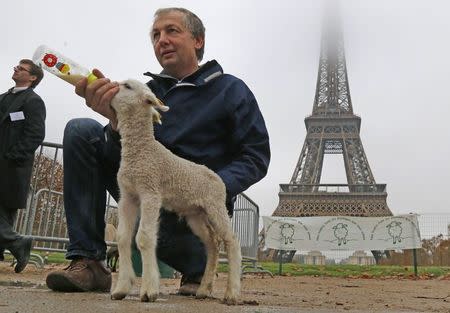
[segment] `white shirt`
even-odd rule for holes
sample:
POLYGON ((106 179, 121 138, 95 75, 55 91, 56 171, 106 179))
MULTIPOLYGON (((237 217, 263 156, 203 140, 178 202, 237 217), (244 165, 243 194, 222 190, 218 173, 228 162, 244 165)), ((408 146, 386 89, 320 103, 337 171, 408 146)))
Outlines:
POLYGON ((29 88, 30 87, 13 87, 12 91, 10 91, 14 94, 18 92, 22 91, 29 88))

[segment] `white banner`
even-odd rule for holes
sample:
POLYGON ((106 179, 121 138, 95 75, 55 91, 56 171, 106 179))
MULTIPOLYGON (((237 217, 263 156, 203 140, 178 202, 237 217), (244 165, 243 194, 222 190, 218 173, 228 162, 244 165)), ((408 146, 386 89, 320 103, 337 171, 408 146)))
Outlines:
POLYGON ((421 247, 421 238, 416 214, 376 217, 327 216, 303 217, 263 217, 266 247, 279 250, 382 250, 412 249, 421 247))

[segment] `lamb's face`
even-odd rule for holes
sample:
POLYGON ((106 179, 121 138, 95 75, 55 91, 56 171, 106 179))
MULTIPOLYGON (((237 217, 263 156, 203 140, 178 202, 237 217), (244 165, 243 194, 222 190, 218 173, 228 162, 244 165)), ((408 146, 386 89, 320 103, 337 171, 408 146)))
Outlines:
POLYGON ((163 111, 167 111, 169 108, 162 103, 153 93, 148 87, 148 86, 136 80, 129 79, 119 83, 119 92, 114 97, 111 102, 111 107, 115 110, 118 115, 122 114, 132 114, 139 111, 144 107, 151 110, 154 121, 160 122, 160 116, 156 109, 163 111))
POLYGON ((393 228, 400 227, 401 223, 402 222, 397 221, 393 221, 386 226, 389 229, 393 228))
POLYGON ((332 227, 332 229, 340 231, 338 230, 345 230, 343 229, 347 230, 347 225, 342 223, 338 223, 338 224, 332 227))

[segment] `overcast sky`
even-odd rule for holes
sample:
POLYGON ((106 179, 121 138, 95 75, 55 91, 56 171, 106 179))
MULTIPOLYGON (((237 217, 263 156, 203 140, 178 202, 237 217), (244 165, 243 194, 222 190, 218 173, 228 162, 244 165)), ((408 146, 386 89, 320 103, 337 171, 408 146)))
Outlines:
MULTIPOLYGON (((132 78, 147 81, 142 73, 148 71, 159 72, 161 68, 154 57, 148 34, 155 10, 160 7, 179 6, 189 8, 202 19, 206 27, 206 48, 204 60, 217 59, 226 72, 242 78, 254 92, 264 116, 270 136, 272 157, 268 175, 246 192, 260 207, 261 215, 271 215, 277 206, 279 183, 289 183, 306 135, 304 118, 311 113, 315 92, 319 54, 320 24, 320 2, 312 0, 272 1, 229 0, 225 1, 91 1, 14 0, 2 2, 0 77, 0 91, 4 92, 13 85, 12 68, 22 58, 31 58, 36 47, 46 44, 89 68, 97 67, 113 80, 132 78)), ((446 0, 419 1, 415 0, 341 0, 349 82, 354 112, 362 118, 361 137, 376 183, 387 183, 388 205, 394 214, 413 212, 422 213, 444 213, 450 210, 450 133, 448 124, 450 113, 450 2, 446 0)), ((78 117, 91 117, 105 123, 104 119, 86 108, 83 100, 74 94, 74 87, 46 72, 46 77, 36 89, 47 104, 46 141, 61 143, 64 126, 68 120, 78 117)), ((346 183, 342 156, 326 155, 321 183, 346 183)))

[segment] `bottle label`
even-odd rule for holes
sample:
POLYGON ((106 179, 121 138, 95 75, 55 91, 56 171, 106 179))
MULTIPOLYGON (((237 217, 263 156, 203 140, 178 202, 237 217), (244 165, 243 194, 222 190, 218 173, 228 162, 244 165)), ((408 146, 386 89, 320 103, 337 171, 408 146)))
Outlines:
POLYGON ((90 72, 90 71, 81 66, 69 59, 54 51, 43 45, 43 46, 38 47, 33 57, 33 61, 37 64, 42 66, 46 70, 66 81, 71 84, 76 85, 83 77, 88 77, 88 84, 98 78, 90 72))

